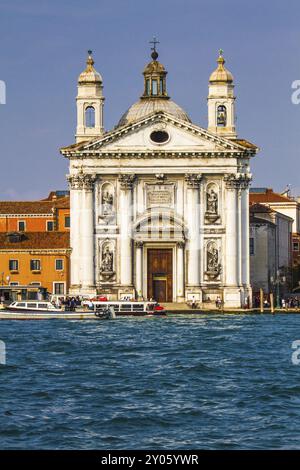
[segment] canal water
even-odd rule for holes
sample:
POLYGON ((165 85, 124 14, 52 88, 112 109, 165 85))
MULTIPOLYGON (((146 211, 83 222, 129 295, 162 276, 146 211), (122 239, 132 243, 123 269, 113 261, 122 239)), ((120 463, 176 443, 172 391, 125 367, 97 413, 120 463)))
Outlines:
POLYGON ((201 315, 192 317, 120 319, 112 321, 75 321, 61 320, 39 321, 0 321, 0 339, 6 343, 6 365, 0 365, 0 449, 264 449, 300 449, 300 366, 292 363, 292 343, 300 338, 300 315, 277 315, 201 315))

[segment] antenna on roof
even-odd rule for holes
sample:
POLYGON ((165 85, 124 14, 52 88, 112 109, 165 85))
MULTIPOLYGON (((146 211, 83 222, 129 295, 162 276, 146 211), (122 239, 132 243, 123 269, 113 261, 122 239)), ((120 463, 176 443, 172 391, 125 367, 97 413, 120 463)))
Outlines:
POLYGON ((291 184, 287 184, 285 190, 280 194, 287 197, 291 197, 291 184))

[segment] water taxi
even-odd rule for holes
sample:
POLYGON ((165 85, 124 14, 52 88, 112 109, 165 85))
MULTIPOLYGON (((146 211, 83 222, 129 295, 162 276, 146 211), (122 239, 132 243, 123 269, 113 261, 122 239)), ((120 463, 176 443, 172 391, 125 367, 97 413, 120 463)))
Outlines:
POLYGON ((65 311, 64 309, 56 307, 53 303, 46 301, 17 301, 13 302, 0 312, 0 320, 5 320, 9 319, 14 320, 40 320, 57 319, 80 320, 110 319, 110 316, 106 314, 99 317, 95 317, 95 311, 65 311))
POLYGON ((57 307, 52 303, 48 301, 14 301, 6 307, 7 310, 13 312, 47 312, 51 313, 58 312, 62 312, 62 309, 57 307))
POLYGON ((165 309, 156 302, 144 301, 131 301, 129 300, 123 301, 95 300, 88 300, 81 303, 86 307, 97 312, 101 312, 112 307, 117 317, 118 316, 133 316, 166 315, 165 309))

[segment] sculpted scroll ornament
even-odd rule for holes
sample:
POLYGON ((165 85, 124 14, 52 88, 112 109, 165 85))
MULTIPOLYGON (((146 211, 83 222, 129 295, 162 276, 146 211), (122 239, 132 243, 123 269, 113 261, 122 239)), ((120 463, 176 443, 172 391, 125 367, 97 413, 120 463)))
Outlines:
POLYGON ((95 181, 96 181, 96 175, 81 173, 79 173, 75 175, 68 175, 67 178, 69 185, 70 189, 77 189, 81 190, 83 189, 91 191, 93 190, 95 181))
POLYGON ((187 183, 190 188, 199 188, 201 183, 202 177, 202 175, 200 174, 186 174, 185 177, 185 179, 187 183))
POLYGON ((126 190, 127 189, 132 189, 134 182, 136 178, 136 175, 132 174, 120 174, 119 177, 120 184, 122 189, 126 190))
POLYGON ((252 180, 252 175, 249 173, 239 173, 235 174, 231 174, 225 175, 224 179, 225 183, 227 189, 245 189, 249 188, 250 185, 252 180))

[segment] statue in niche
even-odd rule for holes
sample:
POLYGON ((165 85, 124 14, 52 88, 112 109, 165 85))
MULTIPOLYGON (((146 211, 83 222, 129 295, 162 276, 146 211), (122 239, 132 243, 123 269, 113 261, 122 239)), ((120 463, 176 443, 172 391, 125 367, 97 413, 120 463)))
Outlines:
POLYGON ((214 188, 211 188, 207 190, 206 199, 206 204, 205 221, 206 223, 211 224, 215 223, 219 220, 220 216, 218 214, 218 195, 214 188))
POLYGON ((211 279, 215 279, 220 275, 221 271, 221 265, 219 262, 219 252, 217 248, 216 247, 215 243, 212 243, 207 246, 207 268, 206 275, 211 279))
POLYGON ((215 192, 213 188, 211 188, 207 193, 207 213, 208 213, 216 215, 218 214, 218 196, 216 192, 215 192))
POLYGON ((207 253, 207 270, 211 272, 215 271, 218 267, 218 260, 219 256, 218 251, 214 245, 210 246, 207 253))
POLYGON ((106 191, 103 192, 102 197, 102 201, 103 213, 104 215, 108 215, 112 213, 113 209, 113 195, 106 190, 106 191))
POLYGON ((101 267, 100 269, 101 273, 112 273, 113 271, 113 253, 110 249, 108 245, 103 252, 102 257, 101 263, 101 267))

